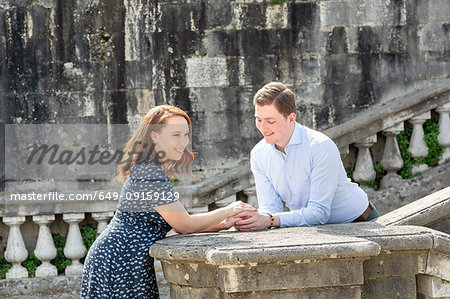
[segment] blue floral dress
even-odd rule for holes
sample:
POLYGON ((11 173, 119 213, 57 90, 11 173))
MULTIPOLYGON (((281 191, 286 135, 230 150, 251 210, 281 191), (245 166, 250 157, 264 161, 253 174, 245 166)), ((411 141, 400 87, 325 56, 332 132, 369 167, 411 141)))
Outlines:
POLYGON ((152 207, 173 202, 179 197, 175 197, 170 181, 164 171, 158 166, 151 162, 143 162, 133 167, 130 175, 124 183, 121 193, 117 212, 107 227, 93 244, 88 253, 85 261, 82 282, 81 298, 159 298, 154 268, 153 264, 154 260, 148 254, 149 248, 154 242, 163 238, 171 230, 170 226, 152 207))

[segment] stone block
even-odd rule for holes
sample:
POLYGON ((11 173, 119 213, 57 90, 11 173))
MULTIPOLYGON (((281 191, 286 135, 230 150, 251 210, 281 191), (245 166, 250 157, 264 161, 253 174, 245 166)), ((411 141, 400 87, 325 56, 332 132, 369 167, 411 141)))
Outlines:
POLYGON ((419 39, 419 43, 418 48, 419 46, 420 51, 443 51, 443 43, 448 45, 448 33, 446 34, 441 24, 435 24, 431 23, 423 26, 424 27, 419 27, 418 33, 419 39))
POLYGON ((127 101, 128 107, 128 112, 130 116, 137 114, 146 114, 151 108, 155 107, 155 100, 153 91, 150 89, 136 89, 127 91, 127 97, 129 100, 127 101))
POLYGON ((282 28, 287 28, 288 26, 288 22, 289 18, 288 13, 288 5, 285 1, 279 5, 268 5, 266 8, 266 21, 265 28, 269 29, 282 28))
POLYGON ((428 299, 439 298, 450 298, 450 282, 437 277, 426 275, 417 275, 417 288, 419 293, 426 295, 428 299))
POLYGON ((221 267, 218 272, 220 289, 228 293, 238 292, 257 291, 277 290, 296 289, 308 287, 322 288, 324 287, 357 285, 363 283, 362 266, 362 259, 340 259, 338 260, 315 260, 297 261, 289 263, 278 263, 250 265, 244 265, 240 267, 221 267), (283 277, 283 279, 274 279, 274 277, 283 277))
POLYGON ((431 0, 429 1, 428 2, 428 12, 429 18, 428 22, 431 23, 447 23, 449 22, 450 10, 450 6, 447 0, 431 0))
POLYGON ((386 7, 385 11, 386 17, 386 21, 387 25, 393 25, 395 26, 406 25, 407 11, 407 1, 386 1, 386 7))
POLYGON ((138 61, 129 61, 125 62, 125 83, 128 89, 140 89, 144 88, 151 89, 153 88, 153 75, 152 70, 153 66, 151 61, 142 59, 138 61))
POLYGON ((374 279, 366 279, 363 286, 361 287, 362 291, 361 296, 362 299, 374 299, 397 298, 401 299, 408 298, 416 298, 416 278, 414 274, 409 276, 391 277, 386 278, 374 279))
POLYGON ((170 298, 173 299, 199 298, 205 299, 208 298, 223 298, 221 293, 219 289, 217 288, 197 288, 185 286, 181 286, 173 284, 171 284, 170 287, 170 298))
POLYGON ((266 21, 266 17, 265 6, 258 3, 245 3, 231 2, 232 12, 232 16, 231 25, 233 29, 237 30, 254 28, 255 29, 261 29, 265 27, 266 21))
POLYGON ((417 22, 420 24, 425 24, 429 23, 429 5, 430 1, 428 0, 420 0, 416 2, 416 14, 417 22))
POLYGON ((364 4, 359 1, 342 1, 338 2, 330 1, 324 1, 320 3, 320 23, 321 29, 328 30, 337 25, 360 25, 364 24, 365 16, 365 11, 364 4))
POLYGON ((229 2, 224 1, 220 0, 211 0, 207 2, 206 7, 207 14, 206 15, 206 28, 210 29, 211 28, 216 28, 222 26, 226 24, 231 25, 232 21, 232 7, 229 2))
POLYGON ((187 263, 174 262, 164 261, 162 264, 163 268, 164 276, 166 280, 173 284, 180 285, 198 287, 218 287, 218 272, 217 268, 211 265, 206 264, 202 262, 194 261, 187 263))
POLYGON ((280 290, 274 290, 263 292, 254 293, 256 292, 230 293, 225 293, 223 297, 229 299, 247 298, 270 299, 296 299, 300 298, 305 299, 327 299, 334 298, 338 299, 342 298, 349 299, 361 299, 361 290, 359 286, 351 286, 349 287, 342 287, 319 289, 314 288, 310 289, 280 290))
POLYGON ((364 262, 364 278, 369 279, 390 276, 413 275, 424 272, 427 261, 427 253, 426 249, 421 251, 384 251, 379 255, 364 262))
POLYGON ((435 276, 450 281, 450 257, 448 253, 446 253, 438 251, 434 251, 429 254, 428 262, 426 266, 426 270, 423 272, 429 275, 435 276))
POLYGON ((187 59, 186 65, 187 87, 216 87, 225 86, 228 84, 227 75, 227 64, 225 58, 200 58, 195 57, 187 59))

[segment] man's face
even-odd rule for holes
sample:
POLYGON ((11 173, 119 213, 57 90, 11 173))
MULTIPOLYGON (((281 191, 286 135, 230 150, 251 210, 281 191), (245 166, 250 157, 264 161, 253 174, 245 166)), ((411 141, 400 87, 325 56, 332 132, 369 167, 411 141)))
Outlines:
POLYGON ((271 144, 275 144, 284 148, 289 141, 291 133, 290 128, 295 120, 295 114, 292 114, 285 118, 276 108, 273 104, 271 105, 266 105, 262 106, 258 105, 255 106, 255 116, 256 126, 263 135, 267 143, 271 144))

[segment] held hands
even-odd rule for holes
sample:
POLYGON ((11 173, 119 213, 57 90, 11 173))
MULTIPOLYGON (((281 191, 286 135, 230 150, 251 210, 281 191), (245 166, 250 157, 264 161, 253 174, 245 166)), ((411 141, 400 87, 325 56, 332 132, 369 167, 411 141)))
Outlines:
POLYGON ((242 231, 249 231, 260 230, 265 229, 269 227, 271 223, 269 215, 260 213, 256 211, 250 212, 252 211, 245 211, 240 213, 233 217, 237 220, 234 225, 235 229, 242 231))
POLYGON ((226 207, 224 208, 228 217, 230 217, 242 212, 253 212, 258 211, 250 205, 242 202, 243 201, 238 201, 230 204, 226 207))

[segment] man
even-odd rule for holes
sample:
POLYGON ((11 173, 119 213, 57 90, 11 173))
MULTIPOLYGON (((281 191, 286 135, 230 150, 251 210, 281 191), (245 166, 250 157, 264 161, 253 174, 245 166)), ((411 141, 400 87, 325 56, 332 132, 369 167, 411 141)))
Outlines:
POLYGON ((377 217, 378 213, 374 207, 370 205, 366 194, 359 186, 348 179, 341 160, 338 148, 332 140, 325 135, 301 125, 296 122, 296 109, 294 93, 281 83, 273 82, 266 85, 258 91, 254 98, 256 125, 264 137, 251 151, 251 167, 255 180, 259 208, 258 212, 244 212, 235 216, 242 219, 237 221, 235 227, 242 231, 258 230, 273 227, 308 226, 329 223, 343 223, 355 221, 366 221, 377 217), (291 211, 283 212, 283 201, 291 211))

